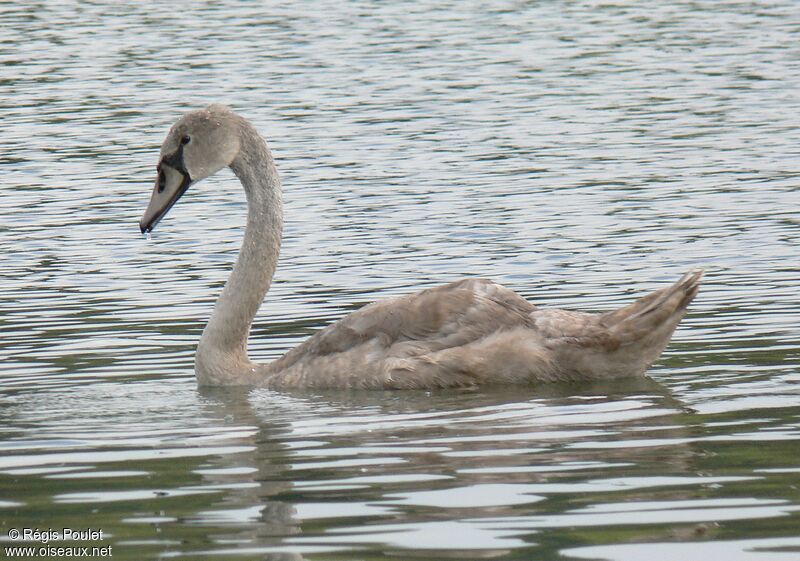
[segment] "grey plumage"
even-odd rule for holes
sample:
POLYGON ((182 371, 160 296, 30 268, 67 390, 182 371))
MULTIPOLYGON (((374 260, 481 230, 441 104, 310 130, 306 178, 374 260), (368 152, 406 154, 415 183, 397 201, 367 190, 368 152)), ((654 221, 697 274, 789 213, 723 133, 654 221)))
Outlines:
POLYGON ((141 223, 142 231, 151 230, 190 185, 229 165, 242 183, 248 199, 248 218, 242 250, 201 339, 196 356, 196 374, 200 385, 239 385, 276 387, 395 389, 457 387, 492 384, 515 384, 641 376, 662 352, 699 287, 702 271, 689 272, 673 285, 646 296, 621 309, 601 315, 537 307, 510 290, 486 279, 469 279, 370 304, 322 330, 273 363, 259 365, 250 361, 246 349, 251 323, 268 290, 277 262, 282 232, 281 184, 266 142, 248 122, 225 107, 214 105, 185 115, 173 126, 161 150, 162 190, 158 183, 141 223))

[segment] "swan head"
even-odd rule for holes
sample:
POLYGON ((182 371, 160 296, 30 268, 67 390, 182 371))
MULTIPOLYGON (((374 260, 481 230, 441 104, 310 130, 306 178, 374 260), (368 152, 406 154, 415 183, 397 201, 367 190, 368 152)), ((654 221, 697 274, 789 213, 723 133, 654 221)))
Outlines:
POLYGON ((158 223, 192 184, 205 178, 230 165, 239 153, 240 139, 238 123, 240 118, 227 107, 215 104, 201 110, 197 110, 186 114, 173 125, 162 145, 157 170, 158 174, 148 206, 139 224, 142 233, 152 231, 158 223))

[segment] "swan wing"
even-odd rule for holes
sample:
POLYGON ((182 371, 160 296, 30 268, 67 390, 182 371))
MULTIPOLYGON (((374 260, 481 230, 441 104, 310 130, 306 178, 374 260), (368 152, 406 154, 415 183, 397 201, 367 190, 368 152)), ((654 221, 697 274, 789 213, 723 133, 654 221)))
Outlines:
POLYGON ((317 333, 305 343, 269 366, 264 385, 272 387, 315 387, 404 389, 419 388, 465 387, 493 383, 502 384, 606 379, 641 375, 660 354, 697 290, 703 273, 698 271, 687 274, 672 286, 652 293, 620 309, 602 315, 555 309, 539 309, 508 289, 486 280, 467 280, 369 305, 317 333))
POLYGON ((403 296, 371 303, 320 331, 271 365, 277 370, 288 369, 300 362, 355 351, 367 353, 367 349, 382 349, 383 357, 399 357, 416 356, 447 348, 461 346, 494 332, 528 324, 535 306, 511 290, 486 279, 467 279, 403 296))

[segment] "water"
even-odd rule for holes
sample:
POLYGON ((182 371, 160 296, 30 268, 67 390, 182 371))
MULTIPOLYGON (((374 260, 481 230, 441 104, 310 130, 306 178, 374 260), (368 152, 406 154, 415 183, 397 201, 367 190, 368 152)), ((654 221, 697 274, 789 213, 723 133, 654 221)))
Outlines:
POLYGON ((800 74, 800 21, 793 2, 538 2, 373 4, 326 2, 264 5, 230 1, 159 8, 147 3, 23 3, 0 6, 0 253, 0 538, 7 547, 9 528, 101 528, 114 559, 545 559, 782 561, 800 559, 800 302, 798 297, 800 74), (272 359, 327 323, 372 300, 471 275, 489 276, 541 304, 601 311, 670 282, 695 265, 708 269, 702 291, 649 379, 602 386, 582 385, 467 392, 295 393, 196 390, 192 369, 193 348, 239 246, 245 199, 229 171, 192 188, 148 240, 137 233, 137 222, 149 197, 160 142, 179 113, 211 102, 226 102, 251 119, 270 140, 285 184, 286 234, 277 279, 254 328, 253 356, 272 359))

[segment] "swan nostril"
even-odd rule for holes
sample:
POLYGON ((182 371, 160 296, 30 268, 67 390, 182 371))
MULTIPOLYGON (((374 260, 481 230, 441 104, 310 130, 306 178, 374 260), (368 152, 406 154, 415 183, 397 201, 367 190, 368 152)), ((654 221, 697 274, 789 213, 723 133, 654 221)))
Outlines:
POLYGON ((157 190, 159 193, 163 192, 166 186, 166 179, 165 174, 163 170, 159 170, 158 177, 158 185, 157 190))

